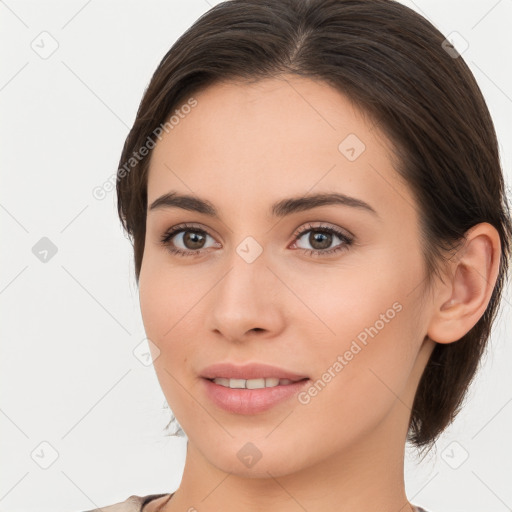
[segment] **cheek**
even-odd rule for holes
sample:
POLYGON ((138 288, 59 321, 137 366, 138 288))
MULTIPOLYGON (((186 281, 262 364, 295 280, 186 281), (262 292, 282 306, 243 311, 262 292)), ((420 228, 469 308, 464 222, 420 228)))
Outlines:
MULTIPOLYGON (((421 267, 418 260, 410 256, 396 265, 396 255, 389 253, 375 254, 375 261, 366 261, 364 267, 345 269, 337 273, 333 272, 331 279, 322 281, 321 293, 313 294, 306 286, 298 291, 322 322, 316 322, 315 328, 322 326, 323 336, 313 338, 313 329, 307 338, 316 339, 314 361, 316 377, 326 382, 334 373, 332 389, 339 393, 350 384, 350 393, 342 399, 350 401, 354 398, 369 398, 373 402, 376 397, 394 396, 390 389, 400 395, 406 383, 422 339, 420 312, 417 293, 411 293, 414 282, 420 281, 421 267)), ((297 323, 304 325, 304 321, 299 319, 297 311, 297 323)))
POLYGON ((350 268, 344 269, 337 276, 333 274, 319 307, 326 311, 326 319, 343 338, 359 338, 363 343, 365 339, 394 340, 394 344, 403 342, 407 344, 407 337, 403 331, 400 336, 400 327, 413 315, 422 276, 422 265, 420 256, 412 246, 401 248, 399 244, 390 242, 373 250, 365 250, 363 255, 350 268))
POLYGON ((146 335, 156 347, 153 351, 158 357, 153 358, 155 371, 165 394, 169 402, 180 388, 178 383, 189 377, 186 375, 190 365, 191 354, 197 353, 197 347, 193 346, 196 340, 200 339, 200 331, 201 327, 199 310, 202 305, 200 300, 207 290, 205 283, 201 286, 200 282, 194 282, 190 272, 174 269, 149 257, 143 261, 139 278, 139 296, 141 313, 146 335))
POLYGON ((139 280, 139 292, 140 308, 146 336, 151 341, 150 345, 154 369, 158 380, 167 402, 171 407, 176 416, 184 397, 179 396, 181 388, 178 383, 183 381, 183 368, 186 368, 187 362, 186 344, 179 343, 179 339, 184 339, 183 329, 186 324, 185 311, 181 311, 184 307, 184 301, 176 300, 182 293, 169 281, 169 277, 163 278, 161 268, 156 265, 151 265, 149 257, 142 265, 139 280))
POLYGON ((151 340, 152 336, 157 346, 172 337, 173 333, 181 328, 182 318, 186 321, 186 313, 192 307, 190 303, 194 296, 193 289, 186 277, 187 273, 182 271, 167 269, 168 265, 161 261, 162 256, 154 251, 148 251, 144 255, 139 278, 139 297, 141 314, 146 333, 151 340))
POLYGON ((414 332, 415 326, 413 308, 405 293, 399 290, 379 289, 374 287, 364 299, 348 294, 343 298, 350 304, 349 315, 334 311, 332 316, 325 316, 325 321, 336 331, 336 336, 324 336, 322 342, 316 343, 314 353, 308 358, 314 366, 315 376, 312 385, 301 398, 301 405, 298 412, 304 415, 304 421, 317 431, 318 437, 342 446, 354 443, 356 439, 373 431, 395 406, 403 410, 400 414, 407 414, 409 409, 399 402, 406 392, 410 374, 414 366, 415 352, 414 332))
MULTIPOLYGON (((310 323, 325 332, 318 344, 341 348, 357 337, 362 343, 377 333, 390 332, 389 324, 398 323, 404 306, 404 300, 408 291, 393 265, 386 266, 381 258, 376 257, 378 262, 369 261, 357 266, 324 269, 315 273, 311 272, 307 278, 295 276, 294 291, 302 303, 297 302, 294 314, 297 324, 310 323)), ((379 334, 378 337, 386 337, 379 334)))

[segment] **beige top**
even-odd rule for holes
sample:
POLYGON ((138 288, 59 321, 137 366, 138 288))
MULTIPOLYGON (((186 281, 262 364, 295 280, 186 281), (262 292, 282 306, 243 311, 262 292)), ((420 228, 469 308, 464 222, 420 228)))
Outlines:
POLYGON ((107 506, 90 510, 85 512, 158 512, 159 508, 165 504, 172 497, 173 493, 162 494, 154 494, 143 496, 132 495, 124 501, 107 506), (154 502, 153 506, 149 505, 150 502, 154 502))
MULTIPOLYGON (((91 510, 85 512, 156 512, 167 503, 174 493, 155 494, 143 496, 132 495, 124 501, 119 503, 91 510), (148 504, 153 501, 155 501, 152 506, 148 504)), ((415 512, 429 512, 421 507, 413 505, 415 512)))

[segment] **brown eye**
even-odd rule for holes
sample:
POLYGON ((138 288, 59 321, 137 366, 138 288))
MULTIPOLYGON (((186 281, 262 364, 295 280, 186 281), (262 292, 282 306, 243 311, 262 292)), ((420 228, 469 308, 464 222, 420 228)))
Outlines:
POLYGON ((332 242, 333 236, 332 234, 323 232, 317 232, 311 231, 308 238, 308 242, 311 244, 314 249, 323 250, 329 248, 332 242))
POLYGON ((186 249, 197 250, 203 248, 206 238, 204 235, 198 232, 188 231, 183 231, 182 243, 184 244, 186 249))
POLYGON ((353 243, 353 239, 335 228, 328 226, 313 226, 309 223, 308 228, 301 231, 294 236, 297 241, 304 238, 311 248, 301 246, 296 241, 295 246, 306 251, 310 254, 319 256, 332 254, 341 250, 345 250, 353 243), (339 242, 333 247, 330 246, 338 240, 339 242), (307 240, 305 235, 308 235, 307 240))
POLYGON ((190 227, 180 225, 170 229, 165 233, 161 239, 161 244, 167 247, 170 253, 181 255, 196 255, 203 251, 203 249, 208 248, 205 245, 208 237, 213 239, 210 235, 203 230, 192 226, 190 227))

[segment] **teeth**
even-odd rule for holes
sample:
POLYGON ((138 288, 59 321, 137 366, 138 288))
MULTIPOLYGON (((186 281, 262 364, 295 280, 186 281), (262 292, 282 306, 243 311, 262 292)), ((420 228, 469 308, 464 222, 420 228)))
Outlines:
POLYGON ((267 387, 274 387, 280 385, 287 385, 292 383, 293 381, 289 379, 268 378, 250 379, 247 380, 241 379, 214 378, 213 381, 216 384, 235 389, 240 389, 244 388, 249 389, 261 389, 267 387))
POLYGON ((246 381, 242 379, 229 379, 229 387, 236 388, 245 388, 245 383, 246 381))

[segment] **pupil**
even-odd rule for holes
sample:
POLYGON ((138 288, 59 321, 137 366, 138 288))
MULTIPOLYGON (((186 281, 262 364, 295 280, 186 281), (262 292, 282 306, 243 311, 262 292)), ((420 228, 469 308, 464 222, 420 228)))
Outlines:
POLYGON ((204 236, 199 234, 195 232, 186 232, 184 238, 184 242, 187 247, 188 248, 192 250, 198 249, 201 248, 201 242, 204 242, 204 236), (191 243, 192 247, 189 247, 188 243, 191 243))
POLYGON ((332 235, 329 233, 322 233, 316 232, 316 234, 312 232, 310 235, 310 239, 309 241, 312 246, 316 249, 325 249, 329 247, 331 243, 332 235), (320 246, 314 245, 318 242, 320 242, 320 246))

